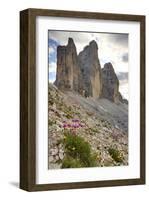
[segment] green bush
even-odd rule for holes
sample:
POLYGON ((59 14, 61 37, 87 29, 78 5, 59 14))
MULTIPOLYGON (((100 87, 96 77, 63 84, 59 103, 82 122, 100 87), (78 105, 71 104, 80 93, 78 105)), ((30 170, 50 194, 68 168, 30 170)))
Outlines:
POLYGON ((74 162, 76 166, 87 167, 92 167, 97 166, 97 161, 96 163, 97 157, 95 153, 94 155, 91 151, 91 148, 88 142, 87 142, 81 137, 77 135, 72 134, 67 132, 65 135, 65 138, 63 142, 65 149, 66 157, 68 157, 69 157, 69 159, 67 158, 67 160, 64 160, 66 164, 66 161, 70 163, 71 166, 71 163, 73 168, 74 164, 74 162), (70 159, 71 158, 73 159, 70 160, 70 159))
POLYGON ((118 150, 113 148, 109 148, 108 151, 110 155, 115 161, 120 163, 123 162, 123 158, 121 154, 118 150))
POLYGON ((68 156, 64 158, 62 164, 62 168, 81 168, 82 166, 81 162, 80 161, 80 160, 72 158, 73 157, 68 157, 68 156))

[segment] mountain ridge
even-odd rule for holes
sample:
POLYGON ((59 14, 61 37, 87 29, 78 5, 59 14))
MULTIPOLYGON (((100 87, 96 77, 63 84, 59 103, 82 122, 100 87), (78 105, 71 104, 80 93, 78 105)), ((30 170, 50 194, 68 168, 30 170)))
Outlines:
POLYGON ((69 38, 67 46, 57 46, 57 67, 56 80, 54 84, 56 85, 58 89, 63 90, 74 91, 85 97, 92 97, 96 99, 100 98, 104 98, 108 99, 113 102, 118 103, 120 102, 128 104, 128 101, 123 98, 119 90, 119 81, 114 69, 113 65, 109 62, 104 65, 102 69, 98 55, 98 46, 95 40, 93 40, 86 46, 84 48, 81 52, 77 54, 76 46, 72 38, 69 38))

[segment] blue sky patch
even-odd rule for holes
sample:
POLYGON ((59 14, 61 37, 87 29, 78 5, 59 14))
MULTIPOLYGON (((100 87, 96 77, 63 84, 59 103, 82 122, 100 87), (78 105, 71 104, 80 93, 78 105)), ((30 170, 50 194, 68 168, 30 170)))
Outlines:
POLYGON ((58 42, 50 38, 48 40, 48 47, 49 51, 48 58, 48 63, 55 62, 56 62, 57 52, 57 46, 60 44, 58 42))

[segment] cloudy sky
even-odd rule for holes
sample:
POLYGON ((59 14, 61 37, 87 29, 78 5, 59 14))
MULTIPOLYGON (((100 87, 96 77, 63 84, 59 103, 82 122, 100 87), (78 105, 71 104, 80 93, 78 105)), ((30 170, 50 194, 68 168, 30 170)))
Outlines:
POLYGON ((48 35, 48 46, 49 52, 48 50, 49 56, 49 82, 54 82, 56 77, 56 59, 57 55, 56 54, 58 45, 67 45, 69 37, 73 38, 75 44, 77 49, 77 51, 78 55, 80 51, 82 51, 85 46, 89 44, 90 41, 94 40, 97 42, 98 48, 98 54, 100 62, 102 69, 106 62, 111 62, 117 74, 120 81, 120 91, 124 97, 128 99, 128 35, 126 34, 104 33, 97 33, 79 32, 59 31, 55 31, 49 30, 48 35))

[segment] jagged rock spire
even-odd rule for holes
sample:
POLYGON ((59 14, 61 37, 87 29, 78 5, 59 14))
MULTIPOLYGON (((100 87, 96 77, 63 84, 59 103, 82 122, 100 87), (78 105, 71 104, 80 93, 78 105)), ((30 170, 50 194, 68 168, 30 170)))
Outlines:
POLYGON ((69 38, 68 40, 68 44, 65 46, 58 46, 57 49, 57 71, 55 84, 59 89, 66 90, 77 90, 78 86, 79 85, 76 85, 78 81, 75 79, 78 79, 78 71, 79 71, 77 55, 76 48, 75 44, 72 38, 69 38))
POLYGON ((57 72, 55 84, 59 89, 64 90, 69 90, 74 91, 86 97, 101 98, 99 97, 106 98, 114 102, 122 101, 122 97, 119 91, 119 81, 112 65, 110 62, 105 64, 102 70, 98 56, 98 46, 95 40, 91 41, 89 45, 85 46, 83 50, 77 55, 76 47, 74 42, 72 38, 69 38, 67 46, 57 46, 57 72))
POLYGON ((99 98, 101 94, 102 85, 101 80, 101 68, 100 63, 98 57, 98 48, 97 44, 94 40, 90 42, 89 45, 84 48, 82 52, 80 52, 78 56, 79 64, 82 74, 82 87, 84 91, 85 95, 85 96, 89 97, 90 96, 95 98, 99 98))
POLYGON ((102 70, 102 97, 105 98, 106 98, 116 103, 120 101, 118 100, 121 100, 121 95, 119 91, 119 81, 115 72, 112 64, 110 62, 105 64, 103 69, 102 70))

